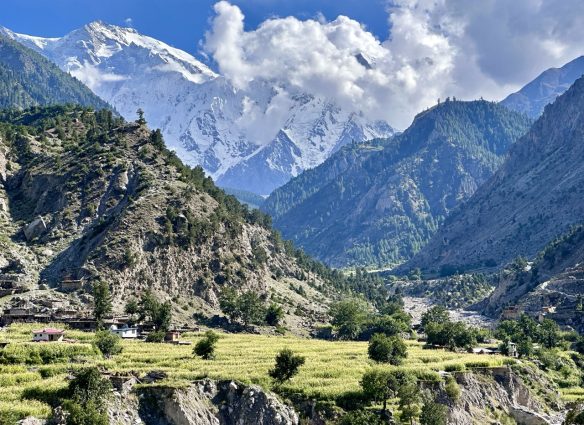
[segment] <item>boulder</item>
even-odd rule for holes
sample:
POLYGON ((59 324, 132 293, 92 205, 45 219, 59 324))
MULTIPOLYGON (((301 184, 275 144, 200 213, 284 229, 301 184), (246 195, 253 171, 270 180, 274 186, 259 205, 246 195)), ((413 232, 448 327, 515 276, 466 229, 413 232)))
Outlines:
POLYGON ((47 230, 47 226, 43 218, 39 216, 26 226, 23 228, 24 232, 27 242, 33 240, 39 237, 47 230))
POLYGON ((124 171, 119 173, 115 182, 114 186, 116 190, 121 192, 126 191, 129 181, 128 172, 124 171))

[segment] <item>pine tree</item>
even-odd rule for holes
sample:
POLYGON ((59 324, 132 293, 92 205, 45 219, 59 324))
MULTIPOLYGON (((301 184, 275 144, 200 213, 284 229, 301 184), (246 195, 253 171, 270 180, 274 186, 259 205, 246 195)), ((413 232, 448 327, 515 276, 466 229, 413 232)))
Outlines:
POLYGON ((137 111, 138 119, 136 122, 140 125, 143 126, 147 124, 147 123, 144 117, 144 112, 140 107, 137 111))

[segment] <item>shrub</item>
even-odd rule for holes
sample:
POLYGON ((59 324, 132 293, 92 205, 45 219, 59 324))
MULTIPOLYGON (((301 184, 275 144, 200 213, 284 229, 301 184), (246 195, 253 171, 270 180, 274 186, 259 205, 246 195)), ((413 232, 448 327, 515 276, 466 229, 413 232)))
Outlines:
POLYGON ((460 397, 461 392, 460 387, 456 381, 452 376, 448 376, 446 379, 445 389, 446 393, 452 401, 457 402, 460 397))
POLYGON ((466 368, 464 364, 462 363, 455 363, 453 364, 449 364, 444 367, 445 372, 461 372, 465 370, 466 368))
POLYGON ((447 408, 443 405, 436 402, 432 400, 427 400, 422 408, 420 416, 420 425, 446 425, 447 421, 447 408))
POLYGON ((275 358, 275 368, 269 371, 269 376, 273 378, 277 383, 282 383, 290 379, 298 373, 299 369, 305 362, 305 358, 294 354, 292 350, 283 348, 275 358))
POLYGON ((279 326, 280 322, 284 315, 284 311, 283 311, 282 307, 275 304, 271 304, 266 311, 266 315, 265 320, 268 325, 273 326, 279 326))
POLYGON ((213 331, 210 330, 206 332, 204 337, 199 341, 198 341, 193 350, 194 354, 206 360, 209 360, 215 358, 215 350, 216 346, 219 336, 213 331))
POLYGON ((106 330, 96 332, 95 339, 93 343, 95 347, 97 347, 102 354, 107 358, 113 355, 118 354, 123 350, 120 343, 121 338, 118 335, 106 330))
POLYGON ((348 411, 360 410, 361 409, 368 404, 369 398, 361 391, 349 391, 343 393, 336 398, 336 405, 342 408, 343 410, 348 411))
POLYGON ((477 368, 486 368, 490 367, 491 363, 490 365, 489 361, 473 361, 471 362, 467 362, 466 361, 465 366, 470 369, 477 368))
POLYGON ((109 419, 106 411, 103 411, 96 406, 94 402, 90 402, 83 404, 70 400, 66 400, 63 405, 64 410, 68 412, 67 421, 67 425, 109 425, 109 419))
POLYGON ((146 342, 157 343, 162 343, 164 340, 166 332, 164 330, 160 330, 158 331, 154 331, 149 333, 146 338, 146 342))
POLYGON ((389 363, 393 365, 399 365, 407 356, 407 348, 405 344, 400 338, 395 336, 391 337, 388 337, 382 334, 374 334, 369 343, 368 352, 369 358, 377 362, 384 363, 389 363))

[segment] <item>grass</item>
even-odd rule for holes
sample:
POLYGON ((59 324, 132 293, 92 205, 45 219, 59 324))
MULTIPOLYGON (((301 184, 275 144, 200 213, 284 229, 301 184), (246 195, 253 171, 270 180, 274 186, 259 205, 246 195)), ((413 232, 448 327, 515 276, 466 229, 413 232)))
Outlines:
MULTIPOLYGON (((123 341, 123 352, 109 359, 104 359, 90 346, 94 334, 77 331, 67 331, 67 337, 79 341, 74 343, 30 343, 31 331, 39 325, 15 324, 0 334, 0 340, 11 341, 5 350, 21 355, 4 357, 0 350, 0 359, 11 358, 11 364, 0 365, 0 419, 5 412, 18 412, 20 417, 31 415, 46 417, 50 410, 48 405, 23 398, 23 394, 38 388, 53 388, 57 390, 67 385, 67 377, 73 369, 93 365, 102 366, 113 372, 138 372, 142 374, 152 370, 165 371, 168 375, 167 385, 186 386, 190 381, 206 377, 217 379, 232 379, 247 383, 258 384, 267 389, 272 387, 267 371, 273 366, 275 354, 283 348, 289 348, 307 358, 298 375, 282 388, 286 392, 301 393, 311 398, 332 400, 345 393, 359 390, 361 377, 366 371, 375 366, 367 357, 367 342, 333 342, 286 336, 275 336, 240 334, 220 334, 215 360, 203 360, 192 355, 193 346, 147 343, 140 341, 123 341), (38 357, 30 354, 42 349, 56 352, 54 356, 44 356, 38 363, 38 357)), ((408 341, 408 359, 399 367, 416 373, 420 379, 439 379, 437 372, 447 369, 458 370, 474 367, 498 367, 509 361, 507 357, 448 352, 443 350, 424 350, 421 343, 408 341)), ((565 389, 566 398, 584 397, 583 393, 573 389, 565 389)), ((184 334, 183 339, 196 342, 203 334, 184 334)))

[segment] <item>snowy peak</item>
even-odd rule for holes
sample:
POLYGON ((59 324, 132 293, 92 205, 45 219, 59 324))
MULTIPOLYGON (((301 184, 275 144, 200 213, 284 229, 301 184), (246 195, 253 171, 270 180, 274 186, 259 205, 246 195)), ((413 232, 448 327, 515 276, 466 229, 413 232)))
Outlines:
MULTIPOLYGON (((219 184, 265 195, 305 170, 319 165, 342 146, 353 141, 359 142, 370 138, 391 136, 394 130, 385 122, 369 122, 360 111, 345 109, 325 98, 270 80, 255 79, 244 89, 236 88, 229 80, 215 72, 191 55, 135 30, 95 21, 60 38, 44 38, 18 34, 5 30, 10 37, 34 49, 83 82, 127 119, 134 119, 137 108, 142 108, 150 127, 162 129, 167 144, 189 165, 201 165, 219 184)), ((371 60, 362 55, 361 64, 371 64, 371 60)))
POLYGON ((554 102, 557 97, 565 92, 579 78, 584 74, 584 56, 580 56, 560 68, 551 68, 545 71, 519 91, 510 95, 501 102, 505 106, 513 110, 524 113, 532 118, 538 118, 543 112, 545 106, 554 102))

